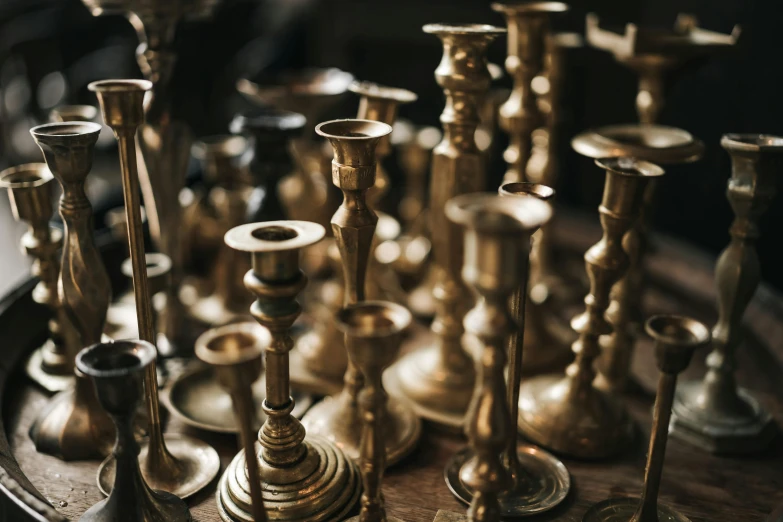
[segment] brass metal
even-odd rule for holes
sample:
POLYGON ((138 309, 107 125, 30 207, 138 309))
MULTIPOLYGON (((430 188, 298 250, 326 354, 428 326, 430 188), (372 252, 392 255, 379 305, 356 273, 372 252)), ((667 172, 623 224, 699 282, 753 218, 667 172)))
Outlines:
POLYGON ((433 237, 433 263, 436 280, 433 292, 436 302, 436 315, 431 328, 436 340, 433 345, 411 353, 400 359, 386 375, 385 383, 390 394, 408 401, 420 417, 454 428, 461 428, 472 395, 475 373, 473 362, 462 346, 461 339, 463 332, 462 319, 471 299, 460 278, 462 259, 462 243, 460 230, 446 219, 444 212, 445 202, 457 195, 482 190, 478 185, 484 178, 485 160, 475 143, 475 133, 479 120, 479 104, 490 86, 491 78, 487 65, 486 50, 495 38, 504 33, 505 29, 487 25, 451 25, 431 24, 423 27, 424 32, 438 36, 443 42, 443 57, 435 72, 436 79, 446 95, 446 105, 441 117, 444 130, 444 140, 433 150, 429 216, 433 237))
POLYGON ((101 405, 115 422, 117 437, 113 452, 117 464, 118 472, 111 495, 93 506, 82 515, 80 522, 149 522, 158 521, 187 522, 192 520, 188 507, 180 498, 168 492, 152 490, 143 479, 138 461, 139 447, 135 439, 133 429, 135 413, 143 394, 144 381, 150 365, 154 364, 157 353, 155 347, 146 341, 111 342, 94 345, 81 351, 75 360, 78 370, 91 377, 101 405))
POLYGON ((255 425, 256 408, 252 385, 261 376, 263 351, 271 344, 271 335, 268 330, 253 323, 239 323, 210 330, 204 334, 197 340, 194 351, 197 357, 213 369, 221 388, 230 395, 234 411, 238 420, 240 444, 244 451, 245 463, 248 473, 248 482, 250 491, 252 519, 256 522, 266 522, 267 516, 264 506, 261 479, 258 462, 255 453, 255 435, 258 429, 255 425))
MULTIPOLYGON (((144 121, 144 95, 153 85, 145 80, 106 80, 91 83, 88 88, 97 95, 105 122, 113 130, 118 143, 124 196, 129 235, 129 247, 133 267, 133 280, 139 335, 142 340, 152 343, 156 342, 157 335, 153 318, 151 297, 148 283, 143 232, 141 221, 135 136, 138 128, 144 121)), ((219 458, 216 451, 202 442, 182 436, 177 437, 177 453, 169 451, 162 429, 160 417, 156 365, 154 359, 146 368, 144 384, 146 408, 149 426, 149 440, 141 456, 141 469, 145 480, 152 488, 167 491, 181 498, 186 498, 204 488, 212 480, 219 470, 219 458)), ((110 456, 99 468, 99 485, 104 492, 109 493, 113 482, 109 477, 115 473, 116 461, 110 456)))
POLYGON ((526 181, 526 170, 532 147, 532 132, 541 124, 542 116, 538 109, 535 96, 532 90, 532 82, 543 66, 545 38, 549 30, 549 20, 552 15, 566 12, 570 7, 565 3, 550 1, 538 2, 512 2, 506 3, 496 2, 492 4, 492 9, 503 14, 508 26, 508 49, 505 63, 506 69, 513 79, 513 89, 509 98, 500 108, 500 124, 509 135, 509 145, 503 155, 508 167, 503 179, 504 183, 526 181))
POLYGON ((663 170, 654 164, 628 158, 596 160, 596 164, 607 171, 602 203, 599 208, 603 238, 585 253, 586 268, 590 281, 590 291, 585 299, 586 311, 572 320, 572 328, 580 335, 572 347, 577 359, 567 368, 565 376, 543 376, 530 379, 522 384, 520 392, 518 428, 526 438, 559 453, 580 458, 604 458, 623 450, 633 436, 633 423, 621 404, 613 397, 594 387, 593 382, 596 374, 592 364, 600 352, 599 337, 613 332, 604 315, 609 304, 611 286, 621 278, 627 269, 629 261, 621 243, 624 236, 638 218, 646 186, 650 180, 663 174, 663 170))
MULTIPOLYGON (((344 193, 344 202, 332 218, 332 227, 342 261, 344 289, 344 306, 365 300, 365 279, 378 218, 365 201, 367 190, 374 185, 376 161, 375 149, 381 139, 391 133, 391 127, 385 123, 367 120, 335 120, 317 125, 316 132, 328 139, 334 150, 333 168, 333 182, 344 193)), ((344 387, 340 394, 325 399, 314 407, 305 415, 303 422, 311 433, 322 435, 332 441, 354 460, 359 459, 360 433, 353 428, 360 420, 358 394, 363 385, 362 375, 351 359, 351 352, 349 348, 347 369, 344 376, 344 387)), ((385 439, 388 464, 392 465, 411 452, 418 442, 421 432, 421 422, 410 408, 396 400, 390 400, 387 405, 385 439)))
POLYGON ((479 297, 477 304, 465 317, 465 328, 470 340, 479 378, 465 427, 471 447, 454 456, 446 467, 445 478, 450 490, 461 500, 471 504, 467 516, 474 521, 493 521, 501 518, 536 514, 552 508, 565 498, 570 487, 570 478, 564 465, 551 455, 537 448, 518 444, 514 422, 522 361, 521 341, 524 337, 524 306, 514 306, 510 315, 508 303, 513 294, 525 296, 530 236, 551 218, 552 207, 534 196, 507 198, 490 194, 467 194, 448 201, 446 212, 450 220, 465 227, 465 257, 462 275, 479 297), (507 390, 503 374, 507 351, 510 359, 508 378, 510 385, 507 390))
POLYGON ((736 364, 736 351, 743 340, 742 317, 759 284, 760 276, 759 261, 755 246, 759 233, 757 222, 775 196, 779 177, 783 169, 783 137, 753 134, 726 134, 720 143, 732 158, 732 173, 728 185, 727 196, 736 217, 730 229, 731 241, 718 258, 715 275, 718 298, 718 320, 712 331, 712 351, 707 358, 708 372, 702 381, 683 382, 678 389, 674 404, 671 429, 674 436, 715 453, 748 453, 765 449, 778 430, 771 416, 747 390, 737 387, 734 375, 736 364))
POLYGON ((688 317, 673 315, 660 315, 649 318, 644 328, 655 342, 655 360, 660 373, 653 413, 653 421, 645 470, 644 485, 641 498, 614 498, 602 501, 592 506, 583 517, 583 522, 689 522, 689 519, 670 507, 658 504, 658 497, 668 435, 669 422, 678 374, 687 368, 695 350, 709 342, 710 333, 707 327, 701 323, 688 317))
MULTIPOLYGON (((415 102, 418 96, 414 93, 405 89, 385 86, 369 82, 353 82, 349 87, 350 91, 360 96, 357 119, 380 121, 393 127, 397 118, 397 114, 399 105, 415 102)), ((384 159, 392 153, 392 143, 389 135, 381 139, 376 148, 376 169, 375 184, 367 191, 367 200, 372 208, 377 208, 381 199, 388 193, 390 186, 390 178, 383 165, 384 159)))
POLYGON ((639 78, 639 83, 636 106, 640 123, 656 123, 665 104, 665 77, 688 62, 703 58, 736 44, 741 32, 739 26, 735 26, 729 35, 698 28, 698 22, 693 15, 679 14, 672 30, 640 28, 633 24, 626 24, 625 31, 622 35, 600 27, 598 15, 589 12, 586 18, 586 39, 591 46, 612 53, 617 61, 636 72, 639 78))
MULTIPOLYGON (((84 191, 85 181, 91 169, 94 147, 102 126, 95 123, 51 123, 32 128, 30 132, 42 151, 48 167, 61 186, 60 213, 65 225, 64 243, 58 285, 59 301, 75 331, 80 346, 88 346, 100 342, 111 295, 110 282, 93 237, 92 207, 84 191)), ((75 386, 56 395, 48 402, 31 427, 29 434, 39 452, 50 454, 66 460, 79 460, 103 457, 111 451, 114 434, 112 422, 97 402, 93 388, 85 377, 76 372, 75 386)))
MULTIPOLYGON (((644 319, 641 307, 646 285, 644 261, 650 247, 649 226, 655 198, 656 184, 653 180, 648 185, 643 199, 640 217, 623 239, 623 248, 630 258, 627 272, 612 289, 611 300, 606 316, 613 328, 612 334, 600 338, 602 352, 597 361, 598 376, 595 382, 597 387, 606 391, 619 392, 624 390, 628 384, 633 351, 636 339, 641 332, 644 319)), ((659 164, 682 164, 700 160, 704 150, 703 143, 684 130, 653 124, 628 124, 607 126, 585 132, 572 139, 572 145, 577 152, 592 158, 631 157, 659 164)))
POLYGON ((442 510, 438 510, 435 517, 433 522, 461 522, 469 520, 466 515, 447 511, 442 510))
POLYGON ((360 468, 362 474, 363 488, 360 514, 347 520, 351 522, 401 522, 398 518, 386 516, 382 491, 383 474, 386 468, 385 431, 387 395, 382 385, 382 374, 398 355, 402 334, 411 322, 411 315, 403 306, 383 301, 367 301, 349 305, 336 315, 337 326, 347 337, 346 343, 350 356, 362 373, 365 384, 360 394, 361 419, 360 468))
POLYGON ((50 120, 53 122, 93 122, 96 120, 98 113, 98 109, 91 105, 62 105, 52 109, 50 113, 50 120))
MULTIPOLYGON (((298 221, 273 221, 243 225, 227 232, 225 240, 229 247, 252 253, 252 269, 245 276, 245 285, 257 298, 250 311, 257 321, 272 332, 272 341, 265 353, 266 381, 266 397, 263 408, 268 417, 257 437, 261 449, 257 453, 264 498, 270 520, 303 521, 340 520, 352 509, 359 497, 358 469, 339 448, 322 438, 306 433, 304 426, 291 414, 294 407, 289 388, 288 353, 293 345, 289 330, 302 309, 295 299, 307 284, 307 278, 299 267, 299 251, 322 239, 325 233, 324 227, 314 223, 298 221)), ((244 452, 240 451, 230 464, 220 480, 216 497, 220 518, 226 522, 251 521, 247 470, 244 462, 244 452)))
POLYGON ((74 385, 73 360, 80 347, 78 337, 58 297, 57 283, 60 271, 59 251, 63 243, 63 232, 49 224, 53 215, 52 193, 53 177, 45 163, 32 163, 9 168, 0 172, 0 187, 8 189, 11 210, 16 220, 28 224, 28 229, 22 237, 21 245, 25 253, 33 259, 31 272, 40 279, 32 294, 34 301, 46 307, 52 313, 48 325, 50 335, 43 345, 35 350, 26 362, 25 369, 28 376, 49 392, 60 392, 74 385))

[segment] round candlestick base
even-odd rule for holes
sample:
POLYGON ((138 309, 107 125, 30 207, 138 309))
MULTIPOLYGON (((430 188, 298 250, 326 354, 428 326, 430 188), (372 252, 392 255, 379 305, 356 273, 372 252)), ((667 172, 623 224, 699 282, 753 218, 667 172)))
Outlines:
MULTIPOLYGON (((629 522, 633 519, 636 522, 648 522, 642 518, 634 519, 633 518, 640 504, 640 499, 636 498, 613 498, 605 500, 594 505, 587 511, 582 519, 582 522, 629 522)), ((670 507, 659 505, 657 509, 658 522, 690 522, 690 519, 670 507)))

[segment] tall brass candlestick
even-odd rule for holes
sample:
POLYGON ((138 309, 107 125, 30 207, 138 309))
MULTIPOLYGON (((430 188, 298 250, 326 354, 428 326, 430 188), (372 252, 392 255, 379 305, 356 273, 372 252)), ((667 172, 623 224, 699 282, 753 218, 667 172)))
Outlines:
POLYGON ((337 326, 350 339, 346 344, 352 359, 363 374, 365 383, 359 397, 362 413, 360 464, 363 482, 362 507, 359 515, 348 519, 349 522, 401 522, 398 518, 386 516, 381 486, 386 464, 386 453, 384 437, 385 423, 385 404, 388 398, 382 383, 382 373, 393 361, 399 351, 402 333, 411 323, 411 315, 404 307, 389 302, 377 301, 366 301, 361 303, 348 305, 336 315, 337 326))
MULTIPOLYGON (((144 121, 143 101, 145 92, 153 86, 150 82, 143 80, 108 80, 90 83, 89 87, 98 97, 105 122, 113 131, 118 142, 128 231, 129 247, 132 262, 134 291, 139 335, 141 339, 154 344, 157 337, 147 276, 143 230, 141 221, 135 137, 138 128, 144 121)), ((153 360, 146 368, 144 384, 147 413, 149 425, 149 441, 141 455, 141 468, 145 479, 153 489, 165 490, 184 499, 199 491, 213 479, 219 470, 219 458, 215 450, 201 441, 180 435, 171 438, 174 448, 169 448, 162 431, 159 407, 156 366, 153 360)), ((99 469, 99 484, 106 494, 111 490, 116 463, 111 456, 99 469)))
POLYGON ((460 343, 463 332, 462 320, 470 297, 460 279, 462 260, 462 241, 460 231, 446 219, 444 211, 446 201, 459 194, 479 191, 483 188, 478 185, 484 178, 485 161, 475 142, 475 133, 479 120, 480 104, 491 83, 486 56, 488 46, 504 29, 487 25, 471 25, 457 26, 430 24, 423 27, 424 32, 438 36, 443 42, 443 56, 434 76, 446 95, 446 105, 441 116, 444 132, 443 141, 433 150, 430 198, 430 225, 433 232, 433 263, 437 279, 433 292, 436 300, 436 316, 431 328, 436 338, 433 345, 405 356, 387 374, 387 386, 391 394, 409 401, 419 416, 455 428, 461 427, 472 395, 475 373, 473 362, 460 343))
POLYGON ((593 505, 584 516, 583 522, 656 522, 660 521, 675 522, 689 522, 688 518, 670 507, 658 504, 658 495, 663 469, 672 404, 674 399, 677 376, 687 368, 695 350, 709 342, 710 334, 706 326, 690 318, 676 315, 661 315, 650 317, 646 323, 646 331, 655 340, 655 361, 660 372, 653 414, 653 423, 644 478, 644 487, 641 498, 612 498, 593 505))
POLYGON ((607 171, 602 203, 599 208, 603 238, 585 253, 586 268, 590 281, 590 291, 585 299, 586 311, 572 320, 572 327, 579 336, 572 348, 577 357, 563 377, 541 376, 523 383, 520 393, 518 426, 524 436, 530 440, 563 454, 580 458, 603 458, 622 450, 632 437, 633 423, 621 405, 611 396, 594 387, 593 383, 596 373, 592 365, 600 352, 599 337, 613 332, 604 316, 610 300, 609 296, 612 285, 618 281, 627 269, 628 257, 622 246, 622 239, 638 217, 645 188, 649 181, 663 174, 663 169, 653 164, 628 158, 596 160, 596 164, 607 171))
MULTIPOLYGON (((317 125, 316 132, 329 140, 334 150, 333 168, 333 181, 344 193, 344 202, 332 218, 332 228, 343 261, 344 304, 354 304, 365 299, 365 278, 378 217, 366 203, 365 198, 368 189, 374 185, 376 164, 375 149, 381 139, 391 133, 391 127, 384 123, 367 120, 335 120, 317 125)), ((363 385, 362 375, 350 357, 352 351, 348 350, 348 367, 344 377, 344 387, 339 395, 328 398, 315 406, 305 415, 303 422, 312 433, 320 434, 334 441, 353 459, 359 459, 360 433, 353 428, 359 421, 358 394, 363 385)), ((421 431, 421 422, 407 406, 391 400, 386 413, 388 429, 384 431, 389 464, 395 463, 410 452, 418 441, 421 431)))
POLYGON ((755 292, 760 280, 759 261, 755 246, 759 233, 757 222, 775 196, 779 178, 783 172, 783 138, 768 135, 746 134, 726 134, 720 144, 732 157, 732 173, 728 185, 727 196, 736 217, 730 229, 731 242, 721 254, 716 265, 715 280, 717 289, 719 318, 712 331, 713 349, 707 359, 708 372, 702 382, 684 382, 677 390, 672 423, 672 432, 674 436, 715 453, 745 453, 762 450, 768 445, 776 432, 774 420, 748 391, 737 387, 734 375, 736 367, 736 352, 742 341, 742 317, 755 292))
MULTIPOLYGON (((224 240, 232 248, 252 254, 252 269, 245 276, 245 285, 257 298, 250 310, 256 320, 271 331, 272 341, 265 353, 266 381, 267 392, 263 408, 268 417, 257 436, 261 449, 257 454, 264 499, 270 520, 285 521, 340 520, 354 507, 359 495, 358 470, 341 449, 324 439, 307 434, 304 427, 291 413, 295 402, 290 396, 288 354, 293 345, 289 330, 302 311, 295 298, 306 286, 307 278, 298 265, 300 250, 318 242, 325 234, 324 227, 314 223, 297 221, 275 221, 243 225, 228 232, 224 240)), ((227 522, 251 521, 250 488, 244 454, 242 450, 229 465, 219 483, 216 498, 221 519, 227 522)))
POLYGON ((22 236, 21 245, 26 253, 33 259, 31 272, 40 279, 33 292, 33 300, 49 309, 52 315, 48 325, 50 335, 44 344, 33 352, 25 366, 27 375, 49 392, 59 392, 73 385, 73 360, 80 347, 78 337, 58 297, 57 283, 60 271, 59 251, 63 243, 63 232, 49 224, 53 214, 52 195, 53 177, 45 163, 32 163, 10 168, 0 172, 0 186, 8 189, 12 212, 16 220, 28 223, 28 231, 22 236))
MULTIPOLYGON (((93 237, 92 208, 84 190, 85 182, 92 166, 94 147, 101 129, 99 124, 85 123, 54 123, 33 127, 30 132, 42 151, 48 168, 60 184, 63 192, 60 201, 60 214, 65 225, 64 243, 58 285, 59 300, 78 337, 81 346, 88 346, 100 342, 111 297, 110 282, 93 237)), ((114 437, 114 429, 111 421, 97 402, 94 389, 83 375, 76 371, 77 377, 74 388, 59 393, 48 402, 30 429, 30 436, 38 451, 56 456, 65 460, 93 459, 106 456, 111 450, 114 437)))
POLYGON ((514 79, 513 89, 509 98, 500 108, 500 122, 503 128, 509 135, 509 145, 503 156, 509 167, 504 177, 504 182, 517 182, 526 180, 526 168, 531 153, 532 133, 541 122, 541 117, 532 88, 531 83, 542 67, 545 39, 549 29, 549 18, 553 14, 566 12, 569 7, 563 2, 516 2, 509 3, 497 2, 492 4, 492 9, 505 15, 508 27, 508 53, 505 65, 508 72, 514 79))

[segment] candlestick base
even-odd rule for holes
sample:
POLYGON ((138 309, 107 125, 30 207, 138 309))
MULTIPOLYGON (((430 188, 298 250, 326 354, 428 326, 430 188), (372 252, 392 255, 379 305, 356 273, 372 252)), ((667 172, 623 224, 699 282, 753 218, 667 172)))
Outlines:
MULTIPOLYGON (((529 516, 550 510, 564 500, 570 489, 570 476, 564 464, 551 454, 532 445, 520 444, 517 447, 517 456, 528 480, 518 481, 515 488, 501 493, 500 497, 501 517, 516 517, 529 516)), ((470 504, 474 494, 460 478, 461 467, 473 456, 470 448, 464 448, 452 457, 445 468, 444 475, 447 484, 452 493, 465 504, 470 504)))
POLYGON ((608 457, 621 451, 631 442, 634 434, 634 424, 622 405, 613 397, 591 386, 587 386, 584 390, 576 390, 577 384, 570 376, 543 376, 523 381, 520 390, 518 427, 521 433, 531 441, 558 453, 576 458, 597 459, 608 457))
POLYGON ((25 370, 28 377, 47 391, 51 393, 60 392, 73 386, 75 377, 72 369, 67 371, 67 373, 57 373, 48 371, 44 366, 44 358, 47 351, 51 352, 54 345, 52 340, 48 339, 44 344, 33 352, 26 363, 25 370))
MULTIPOLYGON (((600 502, 592 506, 585 514, 582 519, 582 522, 629 522, 632 520, 635 522, 651 522, 650 518, 633 518, 641 502, 639 498, 612 498, 600 502)), ((689 518, 683 515, 672 508, 662 505, 658 505, 657 512, 658 517, 656 522, 690 522, 689 518)))
POLYGON ((740 388, 736 390, 736 395, 718 405, 716 401, 709 401, 704 381, 692 381, 679 384, 675 397, 670 428, 674 437, 717 454, 745 454, 761 451, 767 447, 778 430, 772 417, 748 391, 740 388))
POLYGON ((468 519, 465 514, 456 513, 442 510, 438 510, 434 519, 433 522, 466 522, 468 519))

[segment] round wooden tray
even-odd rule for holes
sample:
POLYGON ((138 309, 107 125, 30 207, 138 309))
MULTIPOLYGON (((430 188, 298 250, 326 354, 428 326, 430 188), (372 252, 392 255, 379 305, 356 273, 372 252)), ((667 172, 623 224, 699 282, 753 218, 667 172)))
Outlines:
MULTIPOLYGON (((31 300, 32 280, 19 286, 0 303, 0 384, 3 428, 0 432, 0 487, 5 501, 0 504, 0 521, 54 521, 77 520, 86 509, 102 498, 94 480, 98 462, 67 463, 36 453, 26 431, 48 396, 24 377, 21 367, 26 355, 46 337, 46 313, 31 300)), ((717 457, 673 439, 669 442, 660 500, 675 507, 696 522, 762 522, 783 498, 783 446, 779 437, 765 454, 740 458, 717 457)), ((639 387, 626 397, 626 404, 641 428, 632 448, 619 458, 596 463, 564 459, 573 479, 572 491, 562 506, 534 520, 577 522, 591 504, 612 496, 635 496, 640 494, 656 375, 649 341, 641 340, 632 366, 639 387)), ((420 447, 409 457, 386 473, 384 492, 388 513, 408 522, 431 522, 439 509, 464 513, 466 508, 451 495, 442 476, 447 460, 466 443, 463 438, 426 425, 420 447)), ((648 265, 651 287, 644 301, 647 313, 676 312, 691 315, 712 325, 716 318, 712 258, 672 239, 658 238, 648 265)), ((740 385, 750 388, 779 422, 783 414, 783 298, 762 285, 746 313, 747 335, 738 355, 740 385)), ((581 270, 583 252, 600 237, 596 216, 561 213, 555 226, 559 259, 573 269, 581 270)), ((194 431, 171 417, 167 429, 173 432, 184 432, 209 442, 219 449, 224 468, 238 449, 235 437, 194 431)), ((218 521, 213 487, 188 501, 195 521, 218 521)), ((118 282, 121 249, 112 245, 104 249, 108 268, 118 282)), ((704 374, 704 353, 699 353, 683 378, 697 378, 704 374)))

